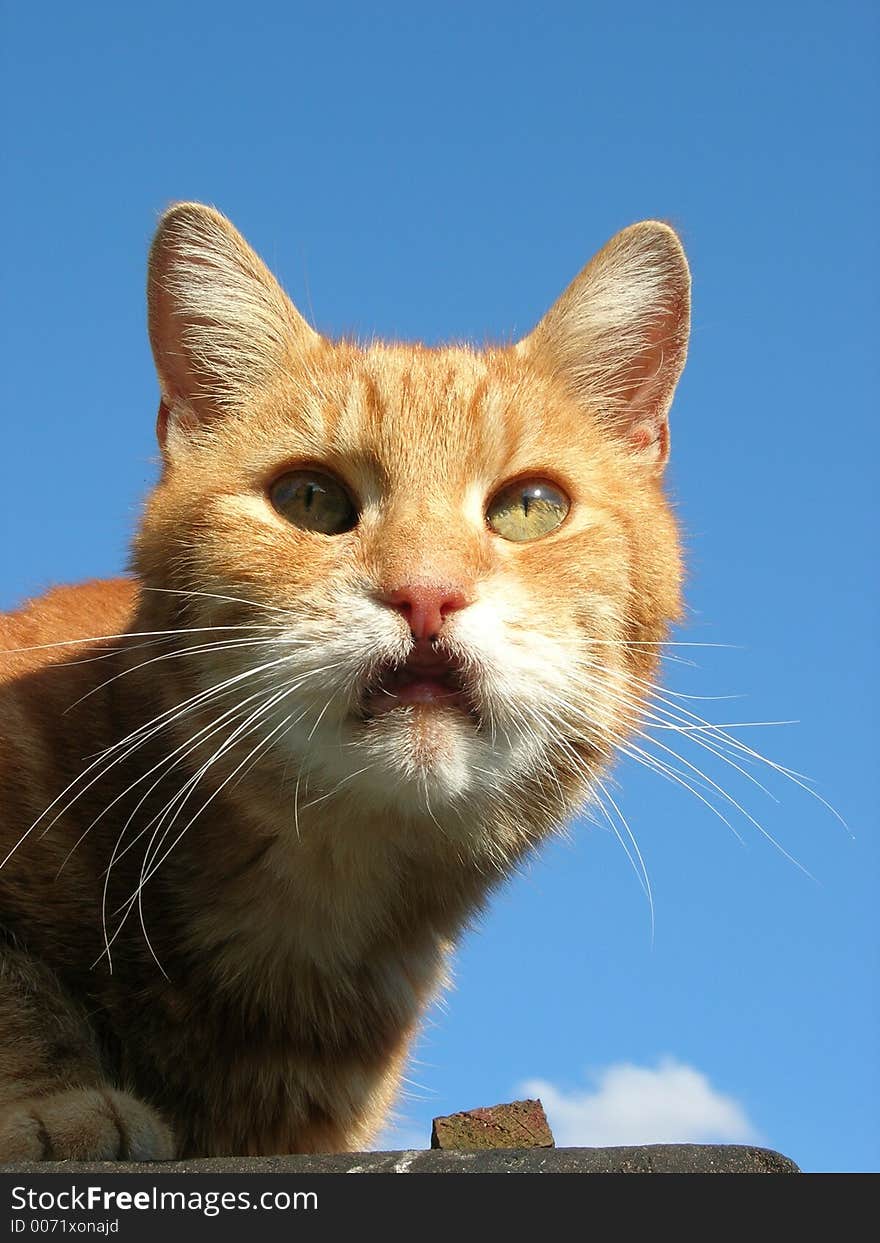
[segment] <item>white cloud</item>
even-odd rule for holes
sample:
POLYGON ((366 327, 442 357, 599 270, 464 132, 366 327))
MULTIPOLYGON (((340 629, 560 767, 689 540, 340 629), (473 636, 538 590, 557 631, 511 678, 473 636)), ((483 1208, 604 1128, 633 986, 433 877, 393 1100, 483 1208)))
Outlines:
POLYGON ((761 1138, 741 1105, 733 1098, 717 1091, 701 1071, 666 1057, 654 1068, 621 1063, 596 1071, 590 1077, 594 1087, 585 1091, 563 1092, 547 1080, 533 1079, 519 1086, 523 1095, 541 1098, 558 1146, 608 1146, 668 1142, 755 1142, 761 1138))

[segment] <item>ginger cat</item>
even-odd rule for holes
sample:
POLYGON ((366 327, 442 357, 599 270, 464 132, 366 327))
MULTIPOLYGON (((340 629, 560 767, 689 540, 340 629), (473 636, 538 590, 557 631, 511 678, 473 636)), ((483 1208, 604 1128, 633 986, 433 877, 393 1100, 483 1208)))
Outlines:
POLYGON ((596 256, 524 341, 485 350, 327 341, 307 325, 254 252, 221 214, 200 204, 178 204, 162 217, 149 259, 149 327, 161 392, 158 432, 164 466, 135 538, 131 578, 53 589, 0 621, 0 1159, 101 1159, 352 1150, 368 1146, 394 1097, 410 1043, 462 930, 521 859, 590 800, 617 747, 633 726, 670 622, 678 614, 681 570, 677 531, 662 490, 670 402, 685 359, 689 319, 689 269, 674 231, 652 221, 623 230, 596 256))

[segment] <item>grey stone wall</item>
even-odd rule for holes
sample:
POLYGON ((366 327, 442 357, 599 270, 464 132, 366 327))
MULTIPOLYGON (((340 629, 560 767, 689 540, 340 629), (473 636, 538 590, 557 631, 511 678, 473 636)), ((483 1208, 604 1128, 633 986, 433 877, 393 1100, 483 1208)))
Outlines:
POLYGON ((799 1173, 798 1167, 790 1159, 769 1149, 734 1145, 663 1144, 630 1147, 495 1149, 475 1151, 416 1150, 386 1153, 371 1152, 334 1155, 281 1156, 255 1159, 223 1158, 144 1164, 121 1162, 78 1163, 74 1162, 21 1163, 0 1166, 2 1172, 41 1173, 77 1173, 81 1172, 167 1174, 180 1173, 232 1173, 313 1175, 322 1173, 383 1174, 428 1173, 499 1173, 503 1174, 578 1173, 799 1173))

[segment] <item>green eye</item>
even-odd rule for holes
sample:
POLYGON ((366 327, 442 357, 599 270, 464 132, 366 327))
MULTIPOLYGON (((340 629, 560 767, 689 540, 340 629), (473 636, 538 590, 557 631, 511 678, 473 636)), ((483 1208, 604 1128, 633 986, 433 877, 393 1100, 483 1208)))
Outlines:
POLYGON ((492 498, 486 512, 487 522, 494 531, 505 539, 518 542, 531 541, 545 536, 560 526, 569 511, 570 499, 554 485, 543 479, 524 479, 506 486, 492 498))
POLYGON ((330 535, 340 534, 353 528, 359 517, 344 485, 332 475, 316 470, 296 470, 281 476, 270 488, 269 495, 274 508, 291 523, 303 529, 330 535))

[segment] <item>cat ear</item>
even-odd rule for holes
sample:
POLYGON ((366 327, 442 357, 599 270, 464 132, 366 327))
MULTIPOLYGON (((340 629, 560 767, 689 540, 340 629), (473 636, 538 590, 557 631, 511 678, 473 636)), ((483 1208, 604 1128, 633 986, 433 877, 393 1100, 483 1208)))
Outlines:
POLYGON ((662 468, 669 451, 668 412, 686 358, 690 313, 690 274, 684 253, 675 231, 659 221, 645 221, 620 231, 584 268, 528 337, 516 347, 519 353, 562 376, 575 398, 605 421, 625 441, 631 453, 646 464, 662 468))
POLYGON ((150 251, 148 281, 149 333, 162 394, 158 430, 164 449, 166 436, 189 430, 222 415, 242 409, 253 394, 293 356, 322 340, 295 308, 265 265, 224 215, 199 203, 178 203, 163 214, 150 251))

